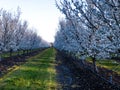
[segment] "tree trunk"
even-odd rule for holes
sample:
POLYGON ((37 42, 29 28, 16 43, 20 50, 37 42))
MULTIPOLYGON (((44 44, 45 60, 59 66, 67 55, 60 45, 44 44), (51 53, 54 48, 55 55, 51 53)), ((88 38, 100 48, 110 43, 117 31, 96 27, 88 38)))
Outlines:
POLYGON ((11 48, 10 51, 10 57, 12 57, 13 50, 11 48))
POLYGON ((85 65, 85 60, 81 60, 82 64, 85 65))
POLYGON ((20 50, 17 50, 18 54, 17 52, 18 57, 20 54, 20 50))
POLYGON ((27 52, 27 56, 29 52, 29 51, 28 49, 27 52))
POLYGON ((24 51, 26 50, 23 50, 23 54, 24 56, 26 52, 24 51))
POLYGON ((1 52, 0 54, 0 61, 2 61, 1 52))
POLYGON ((111 73, 108 77, 109 78, 109 82, 112 83, 113 81, 112 82, 113 78, 111 73))
POLYGON ((0 61, 2 61, 2 51, 0 51, 0 61))
POLYGON ((94 72, 98 73, 98 69, 96 65, 96 58, 92 58, 93 62, 93 64, 94 72))

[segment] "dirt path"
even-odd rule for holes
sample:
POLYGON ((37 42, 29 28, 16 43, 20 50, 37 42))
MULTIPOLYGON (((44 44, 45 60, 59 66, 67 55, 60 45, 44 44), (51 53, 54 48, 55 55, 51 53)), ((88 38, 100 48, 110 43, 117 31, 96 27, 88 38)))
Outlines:
POLYGON ((102 80, 89 71, 88 70, 84 70, 76 68, 71 61, 68 60, 70 59, 66 59, 64 58, 59 54, 58 53, 56 59, 57 67, 56 65, 57 73, 57 80, 59 83, 59 89, 57 90, 120 90, 120 88, 118 88, 109 84, 110 83, 107 83, 102 80))

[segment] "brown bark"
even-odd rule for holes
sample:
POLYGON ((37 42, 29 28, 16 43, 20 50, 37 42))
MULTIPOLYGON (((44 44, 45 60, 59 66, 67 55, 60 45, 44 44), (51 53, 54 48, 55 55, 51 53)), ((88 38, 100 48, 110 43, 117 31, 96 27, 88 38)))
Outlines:
POLYGON ((93 64, 94 72, 98 73, 98 69, 96 63, 96 58, 92 58, 93 62, 93 64))

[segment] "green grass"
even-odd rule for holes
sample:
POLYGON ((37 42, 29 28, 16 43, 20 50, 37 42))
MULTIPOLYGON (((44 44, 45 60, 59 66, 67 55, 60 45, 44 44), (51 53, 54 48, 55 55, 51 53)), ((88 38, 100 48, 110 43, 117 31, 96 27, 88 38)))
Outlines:
MULTIPOLYGON (((98 67, 103 67, 107 69, 111 70, 119 74, 120 74, 120 63, 114 60, 97 60, 96 63, 98 67)), ((91 63, 92 63, 92 59, 91 58, 87 58, 87 61, 91 63)))
MULTIPOLYGON (((1 54, 2 58, 10 57, 10 52, 5 52, 7 53, 3 53, 1 54)), ((17 52, 13 52, 12 55, 12 56, 16 56, 19 52, 20 55, 23 54, 23 51, 15 51, 17 52)))
POLYGON ((56 80, 55 76, 56 78, 55 63, 55 50, 52 48, 50 48, 43 51, 43 52, 33 57, 28 59, 28 62, 27 62, 19 67, 15 67, 17 68, 13 71, 9 73, 0 80, 0 90, 56 90, 57 84, 56 80))
MULTIPOLYGON (((0 55, 3 59, 4 58, 10 57, 10 52, 5 52, 1 54, 0 55)), ((23 54, 23 50, 19 50, 21 51, 16 51, 12 52, 12 56, 14 56, 18 55, 19 52, 19 55, 23 54)), ((31 51, 29 50, 28 49, 28 53, 32 52, 38 49, 35 49, 31 51)), ((27 51, 24 52, 27 53, 27 51)))

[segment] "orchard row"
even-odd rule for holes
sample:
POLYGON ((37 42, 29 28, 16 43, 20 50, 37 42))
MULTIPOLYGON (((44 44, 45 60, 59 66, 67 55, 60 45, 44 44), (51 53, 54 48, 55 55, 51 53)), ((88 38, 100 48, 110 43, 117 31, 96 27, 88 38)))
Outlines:
POLYGON ((96 59, 101 60, 105 59, 109 59, 113 57, 119 57, 120 55, 120 1, 118 0, 62 0, 60 1, 56 1, 57 8, 65 15, 65 19, 61 19, 59 23, 59 26, 57 34, 56 34, 54 46, 58 49, 62 51, 66 52, 72 56, 78 58, 84 62, 85 59, 89 57, 92 58, 94 67, 94 70, 97 71, 96 63, 96 59))
POLYGON ((34 49, 42 47, 48 47, 48 43, 43 40, 36 32, 36 29, 32 28, 28 28, 28 22, 26 21, 21 20, 21 16, 20 18, 21 12, 20 10, 19 7, 15 13, 7 11, 3 9, 0 10, 0 50, 1 54, 3 52, 13 51, 22 50, 34 49))

